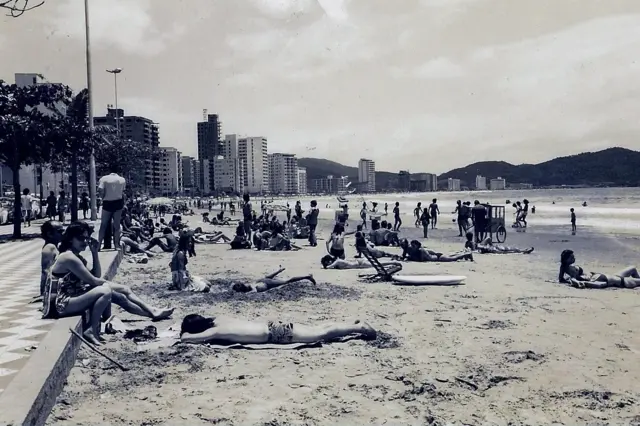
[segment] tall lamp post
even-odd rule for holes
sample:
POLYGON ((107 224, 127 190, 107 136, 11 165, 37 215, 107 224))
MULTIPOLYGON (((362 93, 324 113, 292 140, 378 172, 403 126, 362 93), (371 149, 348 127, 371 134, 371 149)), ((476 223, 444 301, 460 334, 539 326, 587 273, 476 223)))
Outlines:
MULTIPOLYGON (((90 36, 89 9, 88 0, 84 0, 85 24, 86 50, 87 91, 88 93, 88 115, 89 127, 92 133, 93 132, 94 126, 93 107, 92 109, 93 101, 91 70, 90 36)), ((96 192, 97 188, 97 183, 95 157, 93 151, 92 152, 90 158, 90 169, 89 190, 91 203, 91 220, 93 221, 97 220, 97 196, 96 192)))
POLYGON ((116 121, 116 134, 119 139, 120 135, 120 121, 118 105, 118 95, 117 76, 122 72, 122 68, 115 68, 110 70, 106 70, 106 72, 113 74, 114 78, 115 105, 115 109, 116 115, 115 119, 116 121))

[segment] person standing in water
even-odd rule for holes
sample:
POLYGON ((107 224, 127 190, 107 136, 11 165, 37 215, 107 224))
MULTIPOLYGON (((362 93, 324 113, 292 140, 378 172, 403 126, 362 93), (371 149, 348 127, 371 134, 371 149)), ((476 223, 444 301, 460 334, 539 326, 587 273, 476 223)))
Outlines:
POLYGON ((402 222, 400 216, 399 202, 396 202, 393 210, 394 216, 394 223, 393 230, 397 232, 399 231, 402 224, 402 222))
POLYGON ((385 214, 386 216, 388 213, 388 203, 385 202, 384 208, 385 214))
POLYGON ((570 214, 571 219, 571 223, 572 235, 575 235, 576 233, 577 228, 576 225, 576 215, 573 207, 570 210, 571 216, 570 214))
POLYGON ((428 231, 430 222, 430 218, 429 214, 428 209, 423 209, 420 219, 419 219, 422 225, 423 229, 423 236, 424 238, 428 238, 428 231))
POLYGON ((430 214, 431 220, 431 227, 432 229, 436 229, 438 215, 440 214, 439 209, 437 203, 437 199, 434 198, 431 203, 429 207, 430 214))
POLYGON ((415 225, 416 227, 420 227, 421 218, 422 210, 421 206, 421 202, 418 202, 416 208, 414 209, 415 225))

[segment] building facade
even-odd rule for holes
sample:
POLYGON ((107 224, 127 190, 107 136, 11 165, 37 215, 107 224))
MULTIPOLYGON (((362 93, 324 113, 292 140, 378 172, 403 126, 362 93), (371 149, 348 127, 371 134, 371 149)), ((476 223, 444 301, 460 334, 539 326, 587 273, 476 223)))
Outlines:
POLYGON ((233 193, 242 194, 244 191, 244 164, 239 155, 239 142, 236 134, 225 135, 221 148, 221 154, 214 159, 213 164, 214 186, 216 190, 228 193, 233 193))
POLYGON ((363 158, 359 160, 358 167, 358 179, 359 187, 364 189, 368 192, 375 192, 376 188, 375 173, 375 162, 371 160, 363 158), (366 181, 366 185, 362 185, 365 183, 366 181))
POLYGON ((487 181, 486 177, 479 175, 477 175, 475 185, 477 190, 486 190, 487 188, 487 181))
POLYGON ((200 162, 193 157, 187 156, 181 156, 182 168, 182 181, 183 191, 192 195, 195 194, 199 194, 201 190, 200 173, 200 162))
POLYGON ((506 180, 500 177, 496 177, 498 178, 492 179, 490 181, 490 189, 493 190, 505 190, 506 188, 506 180))
MULTIPOLYGON (((206 114, 206 111, 203 117, 203 121, 197 123, 198 161, 208 160, 210 166, 207 168, 209 175, 208 180, 212 185, 214 182, 214 168, 212 167, 214 159, 221 155, 223 146, 221 138, 222 126, 218 114, 206 114)), ((208 191, 202 193, 208 194, 215 190, 215 187, 210 187, 208 191)))
POLYGON ((438 190, 438 186, 437 175, 429 173, 415 173, 411 174, 410 181, 410 187, 411 191, 422 192, 434 192, 438 190))
POLYGON ((124 109, 107 108, 107 112, 106 116, 94 117, 94 125, 105 125, 115 127, 119 129, 119 133, 121 138, 142 144, 150 148, 150 152, 149 157, 140 159, 145 165, 145 172, 144 177, 132 177, 133 182, 129 182, 135 186, 141 186, 149 191, 153 191, 161 186, 159 165, 160 155, 158 151, 160 142, 158 125, 148 118, 137 116, 126 116, 124 109))
POLYGON ((182 169, 182 164, 181 153, 176 148, 170 147, 159 147, 158 153, 159 185, 154 189, 164 196, 172 196, 183 192, 183 185, 182 178, 183 174, 182 169))
POLYGON ((243 179, 244 191, 253 194, 263 194, 269 192, 269 169, 267 147, 267 139, 263 137, 244 137, 238 139, 238 155, 243 167, 243 179))
POLYGON ((348 183, 348 179, 346 176, 342 177, 335 177, 330 175, 325 178, 315 179, 311 179, 311 192, 316 193, 325 194, 337 194, 346 192, 348 183))
POLYGON ((307 173, 306 168, 302 167, 298 167, 298 173, 297 171, 298 179, 298 191, 297 189, 298 194, 307 194, 308 190, 307 185, 307 173))
POLYGON ((411 175, 409 171, 404 171, 400 170, 398 174, 398 189, 401 191, 407 191, 411 190, 411 175))
POLYGON ((447 183, 447 187, 448 191, 460 191, 460 179, 450 178, 448 178, 447 183))
POLYGON ((269 192, 273 194, 296 194, 298 191, 298 160, 294 154, 276 153, 268 154, 269 178, 270 183, 269 188, 269 192))
POLYGON ((212 168, 212 162, 208 159, 202 159, 204 160, 199 160, 200 164, 200 187, 203 195, 207 195, 211 194, 214 190, 213 183, 211 179, 213 175, 212 168))

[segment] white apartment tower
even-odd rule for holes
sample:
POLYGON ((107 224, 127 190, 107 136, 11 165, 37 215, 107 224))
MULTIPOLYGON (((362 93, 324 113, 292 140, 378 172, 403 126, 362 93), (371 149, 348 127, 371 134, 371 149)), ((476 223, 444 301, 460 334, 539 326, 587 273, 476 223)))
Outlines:
POLYGON ((297 190, 298 194, 305 194, 308 192, 307 185, 307 173, 306 168, 302 167, 298 167, 297 175, 298 181, 298 188, 297 190))
POLYGON ((360 159, 358 165, 358 181, 361 187, 367 192, 375 192, 376 188, 375 175, 375 162, 371 160, 367 159, 360 159))
POLYGON ((244 191, 253 194, 267 193, 269 189, 269 185, 267 143, 267 139, 263 137, 246 137, 238 139, 238 156, 242 165, 244 182, 244 191))
POLYGON ((449 177, 447 183, 448 187, 448 191, 459 191, 461 190, 460 186, 460 179, 450 178, 449 177))
POLYGON ((269 190, 273 194, 296 194, 298 191, 298 161, 294 154, 274 153, 268 155, 270 186, 269 190))
POLYGON ((487 188, 487 181, 486 177, 479 175, 477 175, 476 178, 476 189, 479 190, 486 190, 487 188))
POLYGON ((498 177, 490 180, 490 189, 493 190, 505 190, 506 188, 506 181, 504 178, 498 177))
POLYGON ((158 150, 158 162, 159 184, 156 189, 164 195, 172 195, 176 193, 182 192, 182 164, 181 153, 176 148, 170 147, 160 147, 158 150))
POLYGON ((214 185, 217 190, 223 191, 229 193, 243 193, 245 188, 244 183, 244 163, 239 156, 239 142, 236 134, 226 135, 222 143, 221 152, 222 155, 218 156, 213 160, 214 178, 214 185))

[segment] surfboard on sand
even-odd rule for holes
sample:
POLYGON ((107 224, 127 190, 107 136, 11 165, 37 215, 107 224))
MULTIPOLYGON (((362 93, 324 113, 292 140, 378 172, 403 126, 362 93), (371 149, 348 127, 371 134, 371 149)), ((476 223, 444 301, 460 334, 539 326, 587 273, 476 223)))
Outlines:
POLYGON ((442 275, 392 275, 393 280, 392 284, 397 285, 411 285, 418 286, 425 285, 438 286, 459 285, 468 277, 464 276, 442 275))

